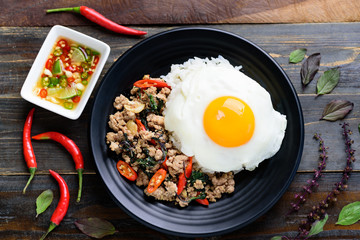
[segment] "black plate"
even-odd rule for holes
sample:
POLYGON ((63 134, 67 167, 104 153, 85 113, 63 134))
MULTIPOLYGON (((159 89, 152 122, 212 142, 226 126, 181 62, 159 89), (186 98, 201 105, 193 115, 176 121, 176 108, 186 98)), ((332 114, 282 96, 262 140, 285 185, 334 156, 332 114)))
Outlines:
POLYGON ((264 51, 257 46, 245 39, 229 32, 208 28, 191 27, 175 29, 157 34, 142 41, 123 54, 113 65, 106 74, 99 88, 95 99, 91 117, 90 132, 90 138, 93 155, 99 173, 115 202, 127 213, 142 223, 159 231, 174 235, 192 237, 220 235, 241 228, 257 219, 272 207, 284 193, 293 179, 301 159, 304 138, 303 119, 301 108, 297 95, 289 79, 279 65, 264 51), (217 202, 205 207, 195 204, 183 209, 179 208, 172 204, 154 201, 144 196, 143 190, 121 177, 116 169, 116 161, 110 157, 105 140, 106 133, 110 130, 107 125, 109 115, 114 112, 112 103, 115 97, 123 93, 127 93, 135 80, 141 79, 144 74, 150 74, 153 78, 169 72, 171 64, 179 64, 195 56, 200 57, 217 57, 219 54, 230 61, 235 66, 242 65, 244 73, 260 83, 271 95, 274 108, 287 116, 288 123, 284 140, 280 150, 272 159, 264 161, 254 172, 243 171, 236 175, 236 187, 234 193, 226 196, 217 202))

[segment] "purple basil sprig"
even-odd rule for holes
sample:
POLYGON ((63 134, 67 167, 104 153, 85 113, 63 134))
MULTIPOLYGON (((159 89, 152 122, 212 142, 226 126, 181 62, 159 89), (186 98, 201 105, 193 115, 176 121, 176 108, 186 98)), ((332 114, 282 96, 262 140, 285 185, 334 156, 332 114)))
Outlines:
POLYGON ((320 134, 315 134, 313 138, 319 141, 319 152, 320 150, 319 158, 320 160, 318 164, 318 168, 314 170, 314 174, 312 179, 307 180, 307 185, 303 186, 302 190, 300 193, 296 193, 295 196, 295 202, 291 202, 291 209, 288 213, 288 215, 299 210, 301 205, 306 202, 307 198, 308 195, 312 193, 313 189, 319 185, 317 181, 322 177, 322 172, 325 168, 326 166, 326 162, 328 158, 326 149, 327 150, 328 149, 324 144, 324 140, 322 139, 320 134))
POLYGON ((336 183, 334 189, 327 195, 325 199, 320 202, 317 206, 313 206, 311 211, 308 215, 306 220, 303 220, 299 227, 297 237, 294 239, 305 239, 307 238, 312 225, 316 220, 324 219, 326 210, 330 204, 337 201, 337 195, 342 191, 347 188, 347 183, 351 173, 352 169, 352 163, 356 161, 354 156, 355 150, 352 149, 353 140, 350 139, 350 135, 352 134, 351 130, 347 129, 349 123, 343 123, 342 125, 344 138, 346 147, 345 151, 347 155, 346 163, 346 167, 344 168, 342 177, 340 181, 336 183))

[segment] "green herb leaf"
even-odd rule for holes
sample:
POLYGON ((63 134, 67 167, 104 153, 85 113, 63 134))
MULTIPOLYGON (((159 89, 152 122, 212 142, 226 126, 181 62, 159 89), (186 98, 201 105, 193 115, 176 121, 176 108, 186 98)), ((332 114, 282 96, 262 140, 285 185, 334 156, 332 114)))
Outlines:
POLYGON ((281 240, 282 238, 282 236, 275 236, 270 239, 272 240, 281 240))
POLYGON ((308 235, 308 237, 315 235, 323 231, 323 228, 326 223, 328 219, 328 214, 326 214, 324 218, 325 219, 315 221, 312 225, 308 235))
POLYGON ((78 219, 75 223, 76 227, 82 232, 87 235, 91 237, 99 239, 108 235, 112 235, 117 232, 117 231, 113 225, 109 222, 105 220, 98 218, 85 218, 81 219, 78 219))
POLYGON ((311 55, 303 62, 300 73, 301 79, 303 86, 305 86, 311 82, 316 74, 318 72, 320 63, 321 57, 320 53, 315 53, 311 55))
POLYGON ((359 134, 360 132, 360 125, 359 123, 358 128, 359 134))
POLYGON ((333 68, 328 70, 324 72, 322 76, 318 79, 317 84, 317 94, 320 95, 330 93, 335 87, 338 84, 340 76, 340 70, 337 66, 337 68, 333 68))
POLYGON ((307 49, 303 48, 299 48, 301 49, 297 49, 291 52, 289 58, 289 63, 296 63, 301 62, 304 58, 307 51, 307 49))
POLYGON ((345 100, 333 100, 326 105, 322 114, 322 116, 320 120, 335 121, 341 119, 342 119, 352 110, 354 105, 352 102, 345 100))
POLYGON ((358 202, 351 203, 345 206, 344 206, 339 215, 338 220, 336 223, 336 224, 341 225, 351 225, 359 221, 360 219, 360 201, 356 201, 358 202))
POLYGON ((49 189, 44 191, 37 197, 36 202, 36 213, 37 213, 36 217, 38 217, 38 215, 44 212, 50 205, 53 199, 53 194, 52 190, 49 189))

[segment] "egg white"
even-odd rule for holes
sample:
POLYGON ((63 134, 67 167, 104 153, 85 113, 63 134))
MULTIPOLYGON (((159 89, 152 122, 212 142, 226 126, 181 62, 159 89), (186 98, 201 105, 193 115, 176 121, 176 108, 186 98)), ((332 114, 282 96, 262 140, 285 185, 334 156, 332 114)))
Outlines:
POLYGON ((232 171, 237 172, 244 169, 251 170, 255 169, 260 162, 273 156, 280 148, 284 136, 287 123, 286 116, 274 110, 269 93, 255 81, 239 71, 239 67, 234 67, 225 59, 220 56, 217 58, 207 59, 193 58, 182 64, 172 65, 171 70, 167 75, 162 77, 172 88, 164 111, 165 119, 165 127, 171 134, 175 145, 186 155, 193 156, 205 172, 227 172, 232 171), (246 102, 253 111, 255 119, 255 129, 252 137, 246 144, 236 147, 222 147, 211 140, 206 133, 203 126, 203 115, 210 102, 221 96, 234 96, 246 102))

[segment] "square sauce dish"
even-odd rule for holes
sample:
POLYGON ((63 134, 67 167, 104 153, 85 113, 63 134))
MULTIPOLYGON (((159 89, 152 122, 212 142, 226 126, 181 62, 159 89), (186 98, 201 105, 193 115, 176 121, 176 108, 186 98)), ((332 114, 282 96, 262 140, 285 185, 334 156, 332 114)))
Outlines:
POLYGON ((20 93, 22 98, 34 104, 70 119, 75 120, 79 118, 85 107, 87 102, 90 97, 93 90, 110 53, 110 47, 105 43, 89 36, 66 27, 56 25, 50 30, 33 64, 23 85, 20 93))

